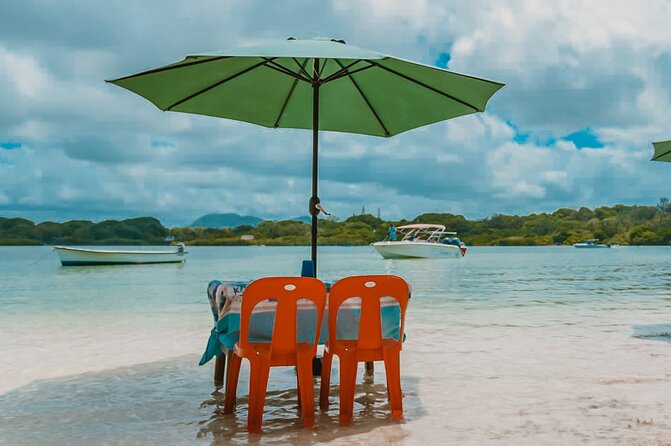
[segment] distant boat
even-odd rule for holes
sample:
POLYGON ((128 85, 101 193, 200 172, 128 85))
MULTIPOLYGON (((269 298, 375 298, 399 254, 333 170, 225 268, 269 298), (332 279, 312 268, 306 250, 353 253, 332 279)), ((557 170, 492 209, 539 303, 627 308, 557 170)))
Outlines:
POLYGON ((53 247, 60 259, 62 266, 105 265, 140 264, 171 263, 181 263, 185 261, 184 255, 187 253, 184 244, 180 243, 175 251, 151 251, 107 250, 89 249, 60 246, 53 247))
POLYGON ((383 258, 460 258, 466 255, 467 247, 456 236, 456 232, 446 232, 444 225, 428 224, 411 224, 397 227, 398 232, 404 237, 400 240, 386 240, 373 243, 372 245, 383 258))
POLYGON ((606 244, 596 243, 600 240, 596 239, 587 239, 589 240, 584 240, 580 242, 573 245, 576 248, 611 248, 611 244, 606 244))

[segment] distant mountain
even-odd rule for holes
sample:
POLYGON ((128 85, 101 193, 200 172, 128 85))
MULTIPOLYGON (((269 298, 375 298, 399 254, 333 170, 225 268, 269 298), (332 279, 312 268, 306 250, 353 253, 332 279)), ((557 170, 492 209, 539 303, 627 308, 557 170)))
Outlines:
POLYGON ((311 223, 311 216, 301 216, 290 218, 261 218, 253 216, 244 216, 234 213, 224 213, 222 214, 208 214, 201 217, 194 221, 190 226, 194 227, 215 228, 234 227, 241 225, 250 225, 255 227, 261 222, 265 220, 280 221, 299 221, 307 223, 311 223))
POLYGON ((244 216, 234 213, 223 213, 221 214, 207 214, 195 220, 190 226, 193 227, 218 228, 229 227, 234 227, 242 225, 246 225, 257 226, 263 219, 253 216, 244 216))

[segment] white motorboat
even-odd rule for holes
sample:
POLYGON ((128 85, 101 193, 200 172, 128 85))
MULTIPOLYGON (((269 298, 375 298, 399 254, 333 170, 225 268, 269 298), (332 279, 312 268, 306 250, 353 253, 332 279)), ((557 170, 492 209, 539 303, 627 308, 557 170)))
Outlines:
POLYGON ((611 248, 611 244, 606 244, 596 243, 600 240, 596 239, 587 239, 589 240, 584 240, 580 242, 573 245, 576 248, 611 248))
POLYGON ((400 240, 386 240, 373 243, 372 245, 383 258, 460 258, 466 255, 467 247, 456 236, 456 232, 447 232, 445 226, 433 224, 411 224, 395 228, 402 237, 400 240))
POLYGON ((186 254, 184 244, 180 243, 176 250, 169 251, 119 250, 106 250, 77 248, 61 246, 53 247, 57 253, 63 266, 104 265, 139 264, 170 263, 180 263, 185 261, 184 255, 186 254))

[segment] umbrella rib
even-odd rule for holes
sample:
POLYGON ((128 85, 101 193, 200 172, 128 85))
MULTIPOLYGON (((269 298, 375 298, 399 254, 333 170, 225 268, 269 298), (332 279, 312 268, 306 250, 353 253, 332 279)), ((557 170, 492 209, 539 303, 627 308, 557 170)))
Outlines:
MULTIPOLYGON (((360 87, 351 74, 347 74, 347 76, 350 80, 366 103, 370 110, 373 114, 382 128, 386 137, 390 136, 390 133, 382 121, 380 117, 360 87)), ((336 63, 344 69, 345 68, 339 60, 334 59, 336 63)))
POLYGON ((174 103, 163 110, 170 110, 177 106, 213 89, 223 84, 244 74, 268 63, 268 60, 263 61, 251 66, 216 83, 207 87, 184 98, 174 103))
POLYGON ((346 72, 353 66, 361 62, 361 59, 358 59, 344 67, 328 76, 325 79, 321 80, 322 85, 323 84, 341 77, 343 77, 346 72))
POLYGON ((667 155, 671 154, 671 150, 669 150, 657 156, 653 156, 652 161, 655 161, 667 155))
POLYGON ((372 64, 380 68, 397 76, 407 80, 436 93, 455 101, 463 105, 472 109, 477 112, 481 112, 485 109, 481 109, 469 103, 449 94, 429 85, 397 71, 380 64, 374 61, 368 61, 372 64))
POLYGON ((273 59, 263 58, 268 61, 267 67, 273 69, 282 73, 309 83, 312 81, 308 79, 301 76, 300 73, 296 73, 285 67, 273 61, 273 59))
POLYGON ((369 65, 364 67, 361 67, 355 70, 351 71, 348 72, 348 75, 352 75, 359 72, 360 72, 371 68, 375 66, 372 64, 369 65))
POLYGON ((283 74, 308 83, 312 82, 295 73, 288 70, 281 69, 276 66, 270 65, 266 65, 267 68, 272 69, 278 72, 283 74))
MULTIPOLYGON (((355 69, 356 70, 349 71, 349 69, 344 71, 340 69, 338 72, 331 75, 322 81, 322 83, 326 83, 340 79, 348 75, 352 75, 357 73, 374 67, 373 63, 369 65, 355 69)), ((350 66, 352 65, 354 64, 350 64, 350 66)))
POLYGON ((300 69, 300 71, 306 79, 311 77, 310 76, 309 73, 305 70, 305 66, 307 63, 309 58, 306 58, 303 64, 301 65, 297 58, 295 58, 295 57, 291 59, 297 64, 300 69))
MULTIPOLYGON (((292 86, 285 100, 281 110, 274 124, 274 127, 277 128, 281 119, 290 100, 294 92, 300 78, 295 78, 293 82, 292 86)), ((308 61, 306 57, 304 64, 300 67, 303 72, 304 68, 308 61)))
POLYGON ((177 69, 214 61, 226 59, 232 56, 217 56, 215 57, 207 58, 207 59, 184 63, 180 65, 174 66, 161 67, 154 69, 131 75, 112 80, 105 81, 112 83, 146 75, 177 69))
POLYGON ((324 59, 323 65, 322 66, 319 70, 318 77, 318 79, 320 79, 322 74, 324 70, 326 65, 327 65, 328 59, 324 59))

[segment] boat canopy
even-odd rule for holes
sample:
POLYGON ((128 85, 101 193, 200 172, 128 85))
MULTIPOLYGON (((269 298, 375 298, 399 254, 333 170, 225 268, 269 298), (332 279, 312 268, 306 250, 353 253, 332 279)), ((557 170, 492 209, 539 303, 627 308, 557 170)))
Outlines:
POLYGON ((400 230, 405 229, 434 229, 438 230, 443 231, 446 229, 444 225, 428 224, 408 224, 410 225, 399 226, 396 228, 400 230))

